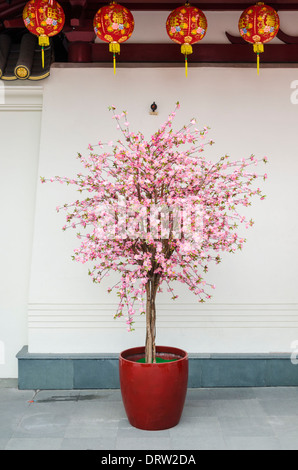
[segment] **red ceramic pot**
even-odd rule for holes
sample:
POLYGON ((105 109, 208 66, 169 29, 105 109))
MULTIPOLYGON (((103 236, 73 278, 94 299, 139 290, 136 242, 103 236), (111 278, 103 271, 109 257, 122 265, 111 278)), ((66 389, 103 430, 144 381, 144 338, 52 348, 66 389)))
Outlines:
POLYGON ((173 361, 152 364, 148 363, 140 363, 136 361, 144 356, 145 347, 141 347, 129 349, 124 351, 120 354, 119 361, 120 386, 124 405, 128 419, 131 425, 137 428, 147 430, 158 430, 167 429, 175 426, 179 423, 183 409, 187 390, 188 376, 188 356, 186 352, 180 349, 170 347, 156 346, 157 356, 173 361))

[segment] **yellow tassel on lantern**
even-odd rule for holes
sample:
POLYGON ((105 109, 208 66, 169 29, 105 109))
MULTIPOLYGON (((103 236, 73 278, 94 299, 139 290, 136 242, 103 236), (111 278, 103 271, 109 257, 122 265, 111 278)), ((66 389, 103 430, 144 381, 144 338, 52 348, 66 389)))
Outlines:
POLYGON ((264 52, 264 45, 261 43, 254 43, 253 48, 255 53, 257 53, 257 72, 259 76, 259 66, 260 62, 259 55, 260 53, 264 52))
POLYGON ((39 44, 42 48, 42 68, 44 68, 44 48, 45 46, 49 46, 50 42, 49 41, 49 37, 44 35, 40 36, 39 37, 39 44))
POLYGON ((181 53, 184 54, 185 58, 185 72, 186 78, 188 75, 188 63, 187 56, 191 54, 192 54, 193 50, 191 44, 187 43, 185 43, 181 45, 181 53))
POLYGON ((109 44, 109 51, 113 53, 113 58, 114 74, 116 73, 116 53, 120 54, 120 44, 116 42, 112 42, 110 43, 109 44))

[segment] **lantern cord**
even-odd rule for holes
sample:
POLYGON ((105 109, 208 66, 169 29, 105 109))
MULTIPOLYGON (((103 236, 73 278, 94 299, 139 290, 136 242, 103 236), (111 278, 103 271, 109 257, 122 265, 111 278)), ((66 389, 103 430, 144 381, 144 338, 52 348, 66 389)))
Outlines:
POLYGON ((187 43, 185 43, 181 45, 181 53, 185 55, 185 72, 186 78, 188 75, 188 61, 187 56, 193 52, 191 44, 187 43))
POLYGON ((264 45, 261 43, 254 43, 254 51, 257 55, 257 72, 259 76, 260 62, 260 53, 264 52, 264 45))
POLYGON ((116 42, 111 42, 109 45, 109 50, 112 54, 113 52, 113 62, 114 74, 116 74, 116 53, 120 54, 120 44, 116 42))
POLYGON ((49 37, 47 36, 39 36, 39 44, 41 47, 42 64, 42 68, 44 68, 44 46, 49 46, 50 42, 49 41, 49 37))

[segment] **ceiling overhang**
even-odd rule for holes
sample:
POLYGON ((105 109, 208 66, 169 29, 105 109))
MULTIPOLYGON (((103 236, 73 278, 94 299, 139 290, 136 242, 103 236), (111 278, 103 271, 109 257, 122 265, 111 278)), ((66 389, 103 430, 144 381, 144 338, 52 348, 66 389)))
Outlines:
MULTIPOLYGON (((109 1, 83 0, 58 0, 64 10, 66 19, 62 33, 51 41, 57 62, 86 63, 90 62, 97 63, 111 62, 111 56, 106 43, 95 41, 95 34, 93 28, 93 18, 99 8, 109 3, 109 1)), ((200 43, 193 45, 193 53, 189 58, 189 63, 256 63, 256 56, 253 52, 251 45, 247 44, 239 35, 226 32, 226 44, 211 44, 205 39, 200 43)), ((162 64, 180 63, 182 67, 184 63, 179 46, 171 42, 159 44, 152 41, 140 44, 137 40, 135 42, 129 41, 121 45, 121 53, 117 59, 118 63, 158 63, 162 64)), ((279 44, 274 43, 266 46, 265 51, 261 56, 262 63, 271 64, 298 64, 298 22, 297 25, 297 33, 293 36, 289 35, 282 26, 278 34, 279 44)), ((21 40, 23 34, 27 32, 22 19, 23 8, 27 2, 23 0, 0 0, 0 33, 9 34, 17 41, 21 40)), ((130 1, 118 1, 133 12, 149 12, 169 12, 184 3, 180 0, 165 0, 161 2, 154 0, 147 1, 129 0, 130 1)), ((255 2, 245 2, 241 0, 230 0, 226 2, 222 0, 205 0, 201 2, 194 1, 190 3, 203 10, 208 16, 208 12, 241 12, 255 2)), ((298 12, 298 0, 272 0, 266 4, 273 7, 279 12, 298 12)))

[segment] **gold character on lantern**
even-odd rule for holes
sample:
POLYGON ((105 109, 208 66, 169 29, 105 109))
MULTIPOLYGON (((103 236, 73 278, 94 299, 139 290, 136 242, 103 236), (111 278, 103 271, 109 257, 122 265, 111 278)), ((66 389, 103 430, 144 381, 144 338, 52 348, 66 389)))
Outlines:
POLYGON ((243 28, 250 29, 253 27, 253 23, 249 22, 250 19, 248 15, 244 16, 246 17, 241 17, 239 23, 239 27, 243 29, 243 28))
POLYGON ((266 24, 271 27, 274 27, 276 22, 275 15, 273 14, 269 14, 268 13, 267 18, 266 24))
POLYGON ((50 18, 57 19, 57 14, 56 10, 49 7, 47 10, 47 16, 50 18))
POLYGON ((265 23, 264 20, 264 16, 260 16, 258 19, 258 29, 260 33, 260 34, 264 34, 265 23))
POLYGON ((113 15, 113 21, 114 23, 123 24, 123 14, 120 10, 120 12, 114 12, 113 15))
POLYGON ((178 26, 178 17, 171 17, 170 20, 170 25, 171 27, 175 27, 178 26))
POLYGON ((202 17, 200 17, 199 20, 199 27, 200 27, 205 30, 206 30, 207 26, 207 22, 206 18, 202 17))

